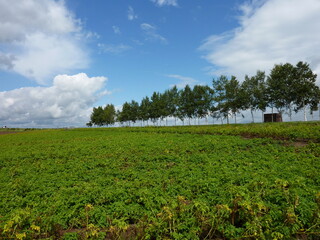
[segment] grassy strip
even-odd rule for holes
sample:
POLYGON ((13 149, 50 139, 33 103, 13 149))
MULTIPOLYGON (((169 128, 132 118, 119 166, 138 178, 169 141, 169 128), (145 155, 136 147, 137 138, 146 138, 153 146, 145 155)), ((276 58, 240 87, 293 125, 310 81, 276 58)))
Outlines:
POLYGON ((205 126, 189 126, 167 127, 159 127, 131 128, 131 131, 153 132, 164 133, 181 133, 204 134, 231 135, 235 136, 254 137, 280 139, 290 140, 295 141, 300 140, 307 141, 320 142, 320 122, 292 122, 288 123, 266 123, 244 124, 215 125, 205 126))

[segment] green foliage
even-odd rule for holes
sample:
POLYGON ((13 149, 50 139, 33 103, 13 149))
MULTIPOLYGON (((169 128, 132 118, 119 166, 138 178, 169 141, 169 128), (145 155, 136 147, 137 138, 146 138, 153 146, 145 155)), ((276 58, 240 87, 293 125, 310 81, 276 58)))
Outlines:
POLYGON ((190 118, 189 119, 195 116, 196 108, 194 100, 194 93, 190 87, 189 85, 186 85, 184 89, 180 91, 179 105, 180 119, 182 120, 186 118, 190 118))
POLYGON ((266 72, 257 71, 256 75, 251 77, 245 76, 245 80, 242 84, 241 86, 243 95, 243 107, 246 109, 250 109, 252 117, 252 122, 254 122, 253 110, 254 111, 259 110, 264 111, 266 110, 267 102, 268 101, 267 96, 265 78, 266 78, 265 73, 266 72))
POLYGON ((319 160, 320 154, 319 135, 320 125, 316 123, 260 124, 203 127, 133 128, 109 128, 27 131, 20 134, 0 135, 0 236, 5 239, 247 239, 285 239, 304 238, 317 239, 320 231, 320 195, 319 160), (298 138, 307 138, 314 141, 302 146, 296 147, 288 142, 266 138, 244 138, 240 136, 230 136, 235 134, 251 136, 270 137, 270 131, 277 138, 286 138, 292 141, 298 138))
MULTIPOLYGON (((212 81, 212 87, 200 85, 195 85, 192 90, 189 84, 182 89, 178 90, 176 86, 164 91, 164 93, 154 92, 150 98, 147 97, 142 100, 140 105, 134 101, 124 103, 121 111, 117 113, 117 121, 121 123, 128 122, 130 127, 130 122, 134 123, 138 120, 143 121, 153 120, 154 125, 166 118, 171 117, 178 118, 184 122, 184 119, 188 118, 190 126, 190 119, 195 118, 202 118, 210 116, 221 120, 222 124, 225 118, 229 124, 229 118, 231 114, 235 117, 235 124, 237 119, 235 116, 243 111, 250 110, 252 118, 252 122, 254 122, 254 111, 258 110, 265 112, 267 107, 272 108, 272 113, 275 107, 280 114, 287 113, 291 121, 293 109, 297 112, 303 109, 306 122, 306 110, 309 109, 311 114, 315 111, 319 109, 320 97, 320 88, 316 84, 317 75, 311 71, 308 63, 298 62, 295 67, 291 63, 281 64, 277 64, 272 68, 269 76, 265 76, 265 72, 257 71, 256 75, 251 77, 245 76, 244 81, 233 76, 229 79, 226 75, 222 75, 212 81)), ((91 121, 86 125, 90 127, 93 124, 101 126, 106 124, 102 107, 98 107, 93 109, 91 121)))
POLYGON ((100 126, 107 125, 111 125, 115 123, 116 112, 115 109, 114 105, 110 104, 108 104, 103 108, 100 106, 96 108, 93 108, 93 111, 91 115, 91 121, 86 124, 90 127, 94 125, 100 126))
POLYGON ((305 108, 306 106, 310 105, 311 109, 316 111, 318 107, 318 103, 320 102, 320 92, 319 88, 320 87, 315 84, 316 83, 317 75, 314 73, 312 71, 307 63, 299 62, 298 62, 295 68, 296 69, 295 74, 295 80, 293 88, 295 89, 295 93, 294 104, 296 105, 296 109, 294 110, 298 111, 305 108))
POLYGON ((293 65, 289 63, 281 64, 275 65, 271 71, 270 75, 267 80, 267 91, 269 99, 269 103, 270 107, 275 107, 281 114, 285 109, 289 109, 291 104, 294 100, 295 96, 293 84, 295 79, 295 69, 293 65))
POLYGON ((212 98, 213 90, 209 87, 207 86, 195 85, 193 89, 193 93, 194 99, 193 99, 195 106, 195 116, 198 118, 203 118, 207 116, 210 111, 210 109, 212 105, 212 98))
POLYGON ((314 73, 312 71, 307 63, 299 62, 294 66, 289 63, 276 65, 275 65, 270 74, 267 81, 267 91, 269 99, 268 101, 270 107, 276 107, 280 113, 284 111, 284 110, 288 110, 291 119, 292 109, 294 105, 295 111, 303 109, 306 121, 306 107, 309 106, 311 110, 317 110, 320 99, 320 92, 319 88, 316 84, 317 75, 314 73))

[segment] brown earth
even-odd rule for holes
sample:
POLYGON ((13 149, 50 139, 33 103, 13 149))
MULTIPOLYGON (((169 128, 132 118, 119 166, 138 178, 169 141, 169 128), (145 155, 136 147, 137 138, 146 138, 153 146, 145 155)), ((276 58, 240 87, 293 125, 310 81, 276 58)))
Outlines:
POLYGON ((0 131, 0 135, 11 134, 17 133, 19 132, 14 132, 10 131, 12 132, 8 131, 0 131))

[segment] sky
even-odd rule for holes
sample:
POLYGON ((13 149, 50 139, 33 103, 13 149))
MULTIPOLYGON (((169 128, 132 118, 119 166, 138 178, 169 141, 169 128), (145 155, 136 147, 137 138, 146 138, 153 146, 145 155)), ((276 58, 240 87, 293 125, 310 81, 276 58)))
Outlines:
POLYGON ((140 102, 143 97, 152 95, 154 91, 162 92, 176 84, 181 89, 186 85, 206 84, 211 85, 213 79, 223 74, 228 76, 235 75, 241 83, 246 75, 252 76, 259 70, 269 72, 275 64, 290 62, 295 65, 298 61, 307 61, 314 72, 320 74, 320 0, 136 0, 0 0, 0 126, 21 127, 50 127, 83 126, 88 122, 93 107, 113 104, 118 107, 126 101, 134 100, 140 102))

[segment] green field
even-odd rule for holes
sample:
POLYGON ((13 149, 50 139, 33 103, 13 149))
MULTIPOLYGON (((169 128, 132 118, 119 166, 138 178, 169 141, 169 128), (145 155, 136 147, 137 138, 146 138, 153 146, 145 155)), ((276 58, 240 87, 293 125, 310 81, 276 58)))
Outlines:
POLYGON ((320 239, 320 122, 311 123, 284 123, 187 127, 110 128, 42 130, 24 131, 17 133, 0 135, 0 238, 5 239, 320 239))

